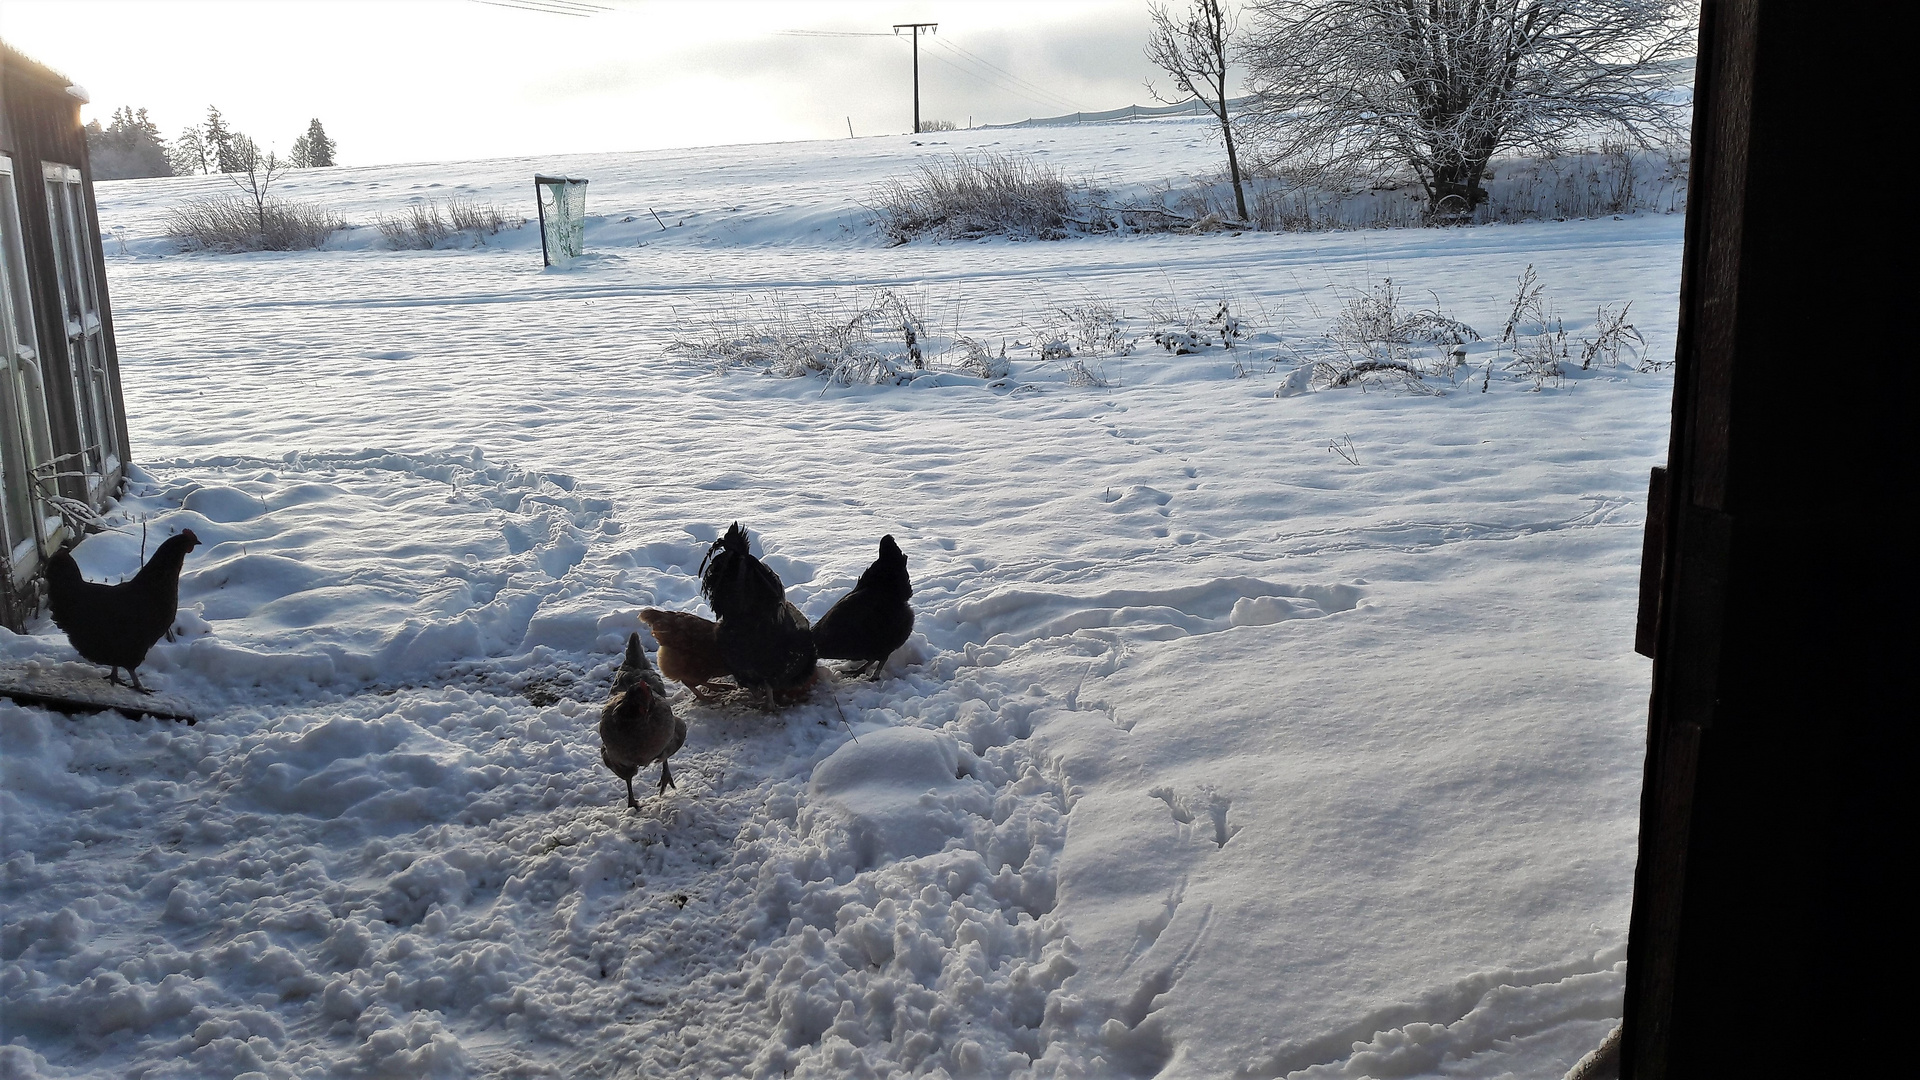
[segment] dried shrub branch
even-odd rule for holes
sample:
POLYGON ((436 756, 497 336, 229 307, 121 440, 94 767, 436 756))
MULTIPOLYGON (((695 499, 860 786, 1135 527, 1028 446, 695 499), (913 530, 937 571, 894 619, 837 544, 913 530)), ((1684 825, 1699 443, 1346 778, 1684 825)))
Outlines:
POLYGON ((376 224, 389 247, 398 250, 425 250, 434 248, 454 237, 466 237, 471 244, 484 244, 486 237, 497 234, 514 223, 497 205, 456 198, 442 203, 432 200, 410 205, 397 215, 381 218, 376 224))
POLYGON ((1104 217, 1085 217, 1075 203, 1076 188, 1050 165, 1007 153, 921 162, 908 180, 888 179, 874 187, 872 209, 880 229, 897 244, 921 237, 959 239, 998 235, 1029 239, 1059 239, 1074 231, 1102 231, 1106 226, 1104 217))
POLYGON ((311 204, 267 198, 228 196, 188 200, 168 212, 167 235, 187 249, 226 252, 307 250, 321 247, 333 233, 346 227, 346 223, 329 211, 311 204))

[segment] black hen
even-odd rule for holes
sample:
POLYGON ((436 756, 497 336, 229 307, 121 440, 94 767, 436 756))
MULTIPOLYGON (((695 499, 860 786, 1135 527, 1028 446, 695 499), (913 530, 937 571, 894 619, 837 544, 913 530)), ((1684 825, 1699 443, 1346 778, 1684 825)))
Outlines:
POLYGON ((136 673, 153 645, 170 630, 178 612, 178 583, 185 555, 200 543, 193 530, 185 530, 163 542, 149 562, 129 581, 108 585, 86 582, 69 549, 62 549, 48 563, 46 572, 49 610, 54 622, 67 636, 70 643, 84 659, 111 667, 107 680, 119 685, 118 670, 126 668, 134 690, 149 694, 136 673))
POLYGON ((701 568, 701 590, 716 615, 715 637, 721 659, 740 687, 765 692, 769 710, 775 706, 775 694, 803 686, 814 677, 817 656, 810 625, 799 609, 786 600, 784 586, 777 574, 750 553, 747 532, 736 522, 709 550, 701 568))
POLYGON ((914 615, 908 602, 912 592, 905 556, 890 534, 880 541, 879 555, 860 578, 853 590, 836 602, 813 628, 813 636, 821 658, 861 661, 844 673, 855 674, 872 667, 876 680, 887 658, 906 641, 912 630, 914 615))

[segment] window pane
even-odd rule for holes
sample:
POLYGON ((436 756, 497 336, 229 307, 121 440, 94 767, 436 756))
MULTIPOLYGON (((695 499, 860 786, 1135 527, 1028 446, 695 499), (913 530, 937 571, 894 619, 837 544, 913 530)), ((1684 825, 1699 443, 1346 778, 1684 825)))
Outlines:
POLYGON ((0 487, 4 487, 4 497, 0 497, 0 553, 6 557, 0 572, 11 573, 20 556, 36 550, 37 533, 31 470, 45 455, 37 455, 30 400, 25 393, 24 365, 29 363, 30 350, 20 347, 32 335, 26 331, 31 312, 14 310, 23 296, 25 273, 12 172, 0 170, 0 487))

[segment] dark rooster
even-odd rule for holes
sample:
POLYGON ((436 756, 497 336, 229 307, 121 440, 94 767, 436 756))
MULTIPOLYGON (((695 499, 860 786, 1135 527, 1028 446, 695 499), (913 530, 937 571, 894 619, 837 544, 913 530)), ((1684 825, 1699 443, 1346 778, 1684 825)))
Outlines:
POLYGON ((863 573, 854 588, 832 606, 813 628, 814 639, 821 658, 861 661, 856 665, 842 674, 858 674, 871 667, 876 681, 888 657, 906 641, 912 630, 914 615, 908 602, 912 592, 905 556, 891 535, 885 535, 880 541, 878 558, 863 573))
POLYGON ((686 722, 675 715, 667 701, 665 687, 660 677, 648 663, 637 633, 629 634, 624 662, 617 670, 599 726, 603 763, 626 783, 628 807, 639 809, 633 787, 633 777, 643 768, 657 761, 662 766, 658 792, 674 784, 667 760, 684 744, 687 732, 686 722))
POLYGON ((647 608, 640 611, 639 618, 648 626, 659 645, 657 658, 660 671, 664 676, 686 686, 701 700, 708 700, 729 687, 711 681, 730 672, 720 655, 715 622, 691 613, 647 608))
POLYGON ((142 693, 152 693, 141 684, 136 671, 154 644, 170 631, 178 612, 179 578, 186 554, 201 543, 190 528, 166 540, 131 580, 108 586, 85 581, 69 546, 50 558, 46 572, 49 609, 53 620, 83 659, 112 668, 105 679, 119 685, 118 670, 126 668, 132 688, 142 693))
POLYGON ((814 678, 817 656, 810 625, 799 609, 785 599, 784 585, 775 573, 750 553, 747 532, 736 522, 709 550, 701 568, 701 589, 717 618, 715 635, 720 657, 740 687, 764 693, 769 711, 776 707, 776 694, 804 686, 814 678))

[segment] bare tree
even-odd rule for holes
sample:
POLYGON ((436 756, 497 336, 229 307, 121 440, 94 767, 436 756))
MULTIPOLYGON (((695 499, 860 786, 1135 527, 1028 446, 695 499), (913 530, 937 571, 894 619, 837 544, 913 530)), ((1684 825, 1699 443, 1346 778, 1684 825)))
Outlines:
POLYGON ((205 174, 211 171, 211 162, 198 125, 184 129, 168 149, 168 156, 175 175, 205 174))
POLYGON ((1244 53, 1257 103, 1246 120, 1263 156, 1307 179, 1325 180, 1393 164, 1411 166, 1426 191, 1430 215, 1464 214, 1485 201, 1484 172, 1495 152, 1521 148, 1549 150, 1600 131, 1618 133, 1641 145, 1678 134, 1679 108, 1662 97, 1661 66, 1691 49, 1688 0, 1258 0, 1244 53))
MULTIPOLYGON (((1172 76, 1179 93, 1199 99, 1221 124, 1238 216, 1243 222, 1249 218, 1227 105, 1227 67, 1238 20, 1226 10, 1221 0, 1194 0, 1194 6, 1183 16, 1176 16, 1160 3, 1150 5, 1152 29, 1146 51, 1149 60, 1172 76)), ((1173 102, 1159 95, 1149 82, 1148 89, 1158 100, 1173 102)))
POLYGON ((246 135, 234 136, 232 153, 234 169, 227 173, 229 179, 247 198, 251 204, 263 237, 268 233, 268 192, 270 185, 286 171, 287 166, 271 149, 263 155, 255 142, 246 135))

